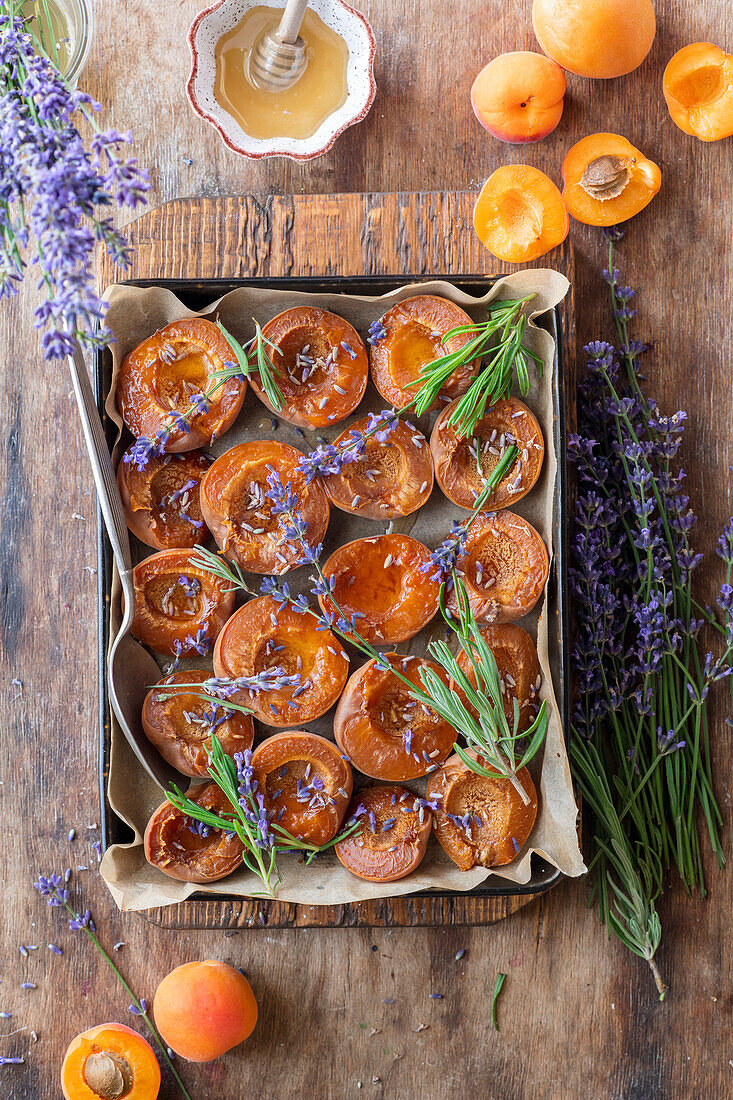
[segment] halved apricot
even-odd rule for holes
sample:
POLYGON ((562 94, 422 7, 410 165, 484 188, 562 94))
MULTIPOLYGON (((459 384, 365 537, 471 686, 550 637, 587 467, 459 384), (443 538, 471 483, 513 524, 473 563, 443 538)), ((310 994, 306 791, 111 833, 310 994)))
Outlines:
POLYGON ((252 676, 270 669, 280 668, 286 676, 300 676, 300 682, 291 687, 237 695, 237 701, 250 708, 261 721, 271 726, 284 727, 311 721, 321 716, 336 702, 347 679, 349 662, 341 644, 329 630, 319 629, 316 617, 308 613, 297 613, 289 603, 278 604, 270 595, 249 601, 232 616, 219 636, 214 652, 214 668, 217 675, 228 678, 252 676))
MULTIPOLYGON (((529 613, 542 595, 549 573, 549 562, 547 550, 538 532, 522 517, 507 509, 493 514, 480 514, 469 528, 460 563, 460 574, 473 612, 478 622, 497 623, 511 622, 529 613)), ((457 611, 456 593, 452 590, 446 604, 452 612, 457 611)))
MULTIPOLYGON (((484 627, 479 631, 491 650, 497 665, 502 696, 503 708, 511 729, 514 721, 514 700, 519 704, 519 729, 524 730, 530 725, 534 717, 534 702, 540 685, 541 673, 536 647, 528 633, 515 622, 484 627)), ((467 654, 462 649, 458 656, 458 664, 472 685, 476 687, 476 677, 467 654)))
POLYGON ((455 402, 448 406, 440 414, 431 433, 430 444, 438 483, 442 491, 453 503, 468 509, 473 509, 487 479, 501 459, 506 448, 515 443, 519 452, 517 459, 485 504, 483 511, 493 511, 513 505, 532 489, 540 474, 545 451, 543 435, 537 419, 521 401, 513 397, 508 397, 494 404, 476 425, 471 437, 461 437, 449 421, 455 409, 455 402))
POLYGON ((116 399, 124 422, 135 437, 152 438, 163 429, 171 429, 163 447, 166 452, 188 451, 209 444, 231 426, 239 412, 245 395, 247 383, 243 377, 232 377, 217 387, 215 373, 236 364, 234 353, 217 325, 201 318, 191 318, 171 323, 144 341, 123 359, 116 385, 116 399), (201 394, 207 395, 208 411, 192 411, 192 399, 201 394), (189 427, 184 427, 176 417, 186 415, 189 427))
POLYGON ((608 133, 597 133, 582 139, 571 148, 565 158, 562 168, 564 183, 563 196, 569 212, 579 222, 596 226, 612 226, 631 218, 646 207, 659 190, 661 183, 660 169, 620 135, 608 133))
POLYGON ((430 552, 423 544, 409 536, 395 533, 360 539, 344 544, 333 552, 323 567, 323 574, 332 580, 333 599, 321 596, 319 601, 324 612, 344 615, 349 621, 355 614, 357 630, 365 640, 374 644, 394 643, 406 640, 419 632, 435 614, 438 608, 439 586, 427 571, 430 565, 430 552))
POLYGON ((255 737, 252 717, 238 710, 232 710, 200 697, 196 688, 188 685, 202 685, 212 674, 204 670, 180 670, 161 679, 147 694, 143 704, 142 724, 147 737, 165 759, 182 774, 193 777, 207 778, 212 734, 216 735, 225 753, 230 756, 251 748, 255 737))
POLYGON ((135 637, 158 652, 174 656, 197 652, 202 655, 208 653, 224 624, 234 610, 235 595, 226 582, 204 569, 191 565, 187 550, 166 550, 149 556, 133 569, 135 608, 131 631, 135 637))
POLYGON ((273 813, 272 821, 300 840, 315 845, 322 845, 333 839, 343 821, 351 794, 353 781, 351 768, 333 742, 314 734, 298 730, 271 736, 257 746, 251 760, 259 793, 263 795, 266 808, 273 813))
MULTIPOLYGON (((356 461, 343 466, 340 473, 324 478, 324 486, 332 504, 344 511, 377 519, 386 519, 408 515, 420 508, 430 496, 433 486, 433 465, 426 439, 414 426, 400 421, 384 442, 379 443, 373 435, 367 439, 364 454, 356 461)), ((362 433, 366 430, 368 422, 367 417, 354 424, 333 442, 338 447, 348 442, 349 433, 355 431, 362 433)))
MULTIPOLYGON (((410 780, 424 775, 433 770, 448 757, 456 740, 456 731, 432 709, 412 698, 408 685, 391 671, 380 669, 372 658, 351 676, 339 701, 334 719, 334 735, 338 744, 358 770, 371 777, 384 780, 410 780)), ((430 668, 448 686, 448 677, 440 665, 427 659, 390 653, 384 655, 385 659, 411 683, 424 691, 419 673, 421 668, 430 668)))
POLYGON ((716 141, 733 135, 733 55, 727 54, 719 47, 710 43, 700 42, 685 46, 674 55, 667 65, 663 77, 663 91, 670 114, 676 125, 686 133, 703 141, 716 141))
MULTIPOLYGON (((537 812, 537 795, 530 773, 525 767, 519 770, 517 778, 529 801, 525 803, 511 780, 501 775, 485 777, 470 770, 458 755, 454 754, 428 780, 427 799, 438 801, 438 808, 433 814, 433 826, 437 840, 446 853, 461 870, 470 870, 473 866, 496 867, 512 862, 522 849, 533 827, 537 812)), ((487 770, 492 770, 483 758, 479 758, 478 763, 487 770)))
POLYGON ((264 404, 289 423, 308 428, 322 427, 342 420, 358 406, 365 392, 368 376, 368 361, 365 347, 356 330, 344 319, 319 307, 303 306, 287 310, 269 321, 262 330, 263 337, 271 346, 265 348, 277 373, 276 380, 284 400, 283 410, 273 409, 257 377, 251 380, 252 387, 264 404))
POLYGON ((424 857, 432 825, 431 812, 418 804, 422 801, 402 786, 371 786, 358 792, 353 799, 350 811, 358 814, 362 827, 360 833, 352 835, 335 845, 336 855, 345 868, 361 879, 376 882, 391 882, 404 878, 417 868, 424 857))
MULTIPOLYGON (((472 333, 458 333, 443 344, 442 339, 452 329, 473 324, 471 318, 461 307, 446 299, 433 295, 418 295, 404 300, 385 313, 381 320, 380 336, 374 336, 370 354, 371 372, 373 383, 384 399, 396 408, 403 408, 413 401, 419 389, 418 381, 422 368, 449 353, 460 351, 472 338, 472 333)), ((449 377, 440 392, 438 399, 449 400, 466 392, 478 369, 479 360, 475 359, 458 367, 449 377)))
POLYGON ((495 170, 485 182, 474 205, 473 222, 477 235, 492 255, 505 262, 524 263, 537 259, 564 241, 569 229, 568 213, 562 195, 554 183, 544 173, 533 167, 519 164, 503 166, 495 170))
MULTIPOLYGON (((147 861, 168 876, 186 882, 203 883, 216 881, 236 871, 242 863, 243 845, 235 833, 206 826, 188 816, 166 801, 155 810, 149 821, 144 836, 144 850, 147 861)), ((233 807, 216 783, 210 782, 188 791, 187 797, 203 808, 222 815, 234 814, 233 807)))
POLYGON ((129 451, 122 457, 117 470, 117 480, 128 526, 131 532, 144 543, 156 549, 193 548, 196 544, 205 542, 209 533, 202 516, 199 498, 200 482, 212 462, 201 451, 195 451, 150 458, 142 469, 128 459, 129 451))
POLYGON ((123 1100, 158 1100, 161 1081, 161 1072, 152 1047, 141 1035, 124 1025, 110 1022, 89 1029, 76 1036, 68 1046, 61 1069, 61 1087, 64 1100, 99 1100, 106 1097, 119 1097, 123 1100))
POLYGON ((248 571, 260 574, 282 574, 297 566, 303 557, 303 547, 297 539, 288 539, 282 530, 288 519, 274 515, 268 479, 274 469, 285 487, 290 484, 300 513, 308 525, 307 540, 312 548, 322 541, 328 526, 329 506, 325 491, 317 480, 307 483, 297 466, 303 454, 292 446, 269 440, 238 444, 218 458, 209 469, 201 484, 201 505, 202 513, 218 545, 229 559, 248 571))

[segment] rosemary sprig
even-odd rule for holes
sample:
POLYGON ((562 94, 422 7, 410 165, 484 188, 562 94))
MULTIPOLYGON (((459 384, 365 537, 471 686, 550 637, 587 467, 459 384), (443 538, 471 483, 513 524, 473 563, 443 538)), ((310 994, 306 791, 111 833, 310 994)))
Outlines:
POLYGON ((455 370, 479 357, 483 359, 478 375, 458 402, 448 421, 460 437, 470 435, 489 407, 508 394, 515 378, 521 394, 525 397, 530 388, 529 361, 534 360, 542 373, 543 359, 522 344, 528 320, 523 307, 532 299, 532 295, 520 300, 501 300, 489 303, 487 321, 454 328, 441 337, 443 345, 456 335, 469 332, 472 338, 459 350, 446 353, 423 367, 417 380, 409 385, 420 387, 414 401, 415 412, 420 416, 431 407, 442 388, 455 370))
POLYGON ((251 379, 253 373, 257 373, 264 392, 271 405, 280 412, 284 406, 284 398, 276 380, 280 375, 265 347, 281 353, 277 347, 264 337, 259 323, 253 318, 255 329, 255 336, 248 346, 251 353, 253 343, 255 347, 255 366, 250 361, 248 353, 242 345, 224 326, 220 320, 216 321, 217 326, 225 337, 235 355, 239 369, 236 371, 251 379))

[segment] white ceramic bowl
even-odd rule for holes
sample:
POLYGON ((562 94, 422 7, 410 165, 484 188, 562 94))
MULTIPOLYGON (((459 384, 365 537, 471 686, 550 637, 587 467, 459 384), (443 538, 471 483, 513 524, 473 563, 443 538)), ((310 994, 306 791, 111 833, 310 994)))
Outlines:
POLYGON ((188 38, 192 54, 192 70, 187 86, 189 99, 195 112, 216 128, 225 144, 235 152, 253 159, 281 156, 297 160, 308 160, 324 154, 346 128, 364 119, 373 102, 376 92, 373 70, 375 43, 373 32, 365 17, 342 0, 310 0, 310 6, 325 24, 341 35, 348 45, 347 97, 342 106, 325 120, 314 134, 305 139, 285 138, 259 139, 247 134, 233 117, 219 104, 214 95, 215 77, 215 47, 220 38, 234 28, 250 8, 266 5, 276 11, 284 8, 286 0, 220 0, 200 13, 191 26, 188 38))

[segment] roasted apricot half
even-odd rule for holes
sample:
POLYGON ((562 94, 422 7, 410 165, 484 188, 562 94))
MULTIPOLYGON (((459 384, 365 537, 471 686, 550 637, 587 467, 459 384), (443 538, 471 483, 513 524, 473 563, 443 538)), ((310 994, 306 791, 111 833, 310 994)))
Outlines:
MULTIPOLYGON (((354 462, 343 466, 339 474, 326 476, 324 486, 332 504, 343 511, 376 519, 387 519, 409 515, 420 508, 430 496, 433 486, 433 465, 427 440, 415 427, 400 421, 384 442, 378 442, 374 436, 367 439, 364 453, 354 462)), ((363 433, 367 429, 368 419, 357 422, 335 440, 334 446, 346 445, 351 432, 363 433)))
POLYGON ((572 147, 563 161, 562 171, 564 183, 563 197, 571 216, 582 223, 604 227, 612 226, 631 218, 647 206, 659 190, 661 183, 661 173, 659 168, 622 136, 609 133, 597 133, 584 138, 572 147))
POLYGON ((212 462, 199 451, 150 458, 141 470, 127 451, 120 462, 117 471, 117 480, 129 530, 141 541, 154 549, 193 548, 196 544, 205 542, 209 533, 202 516, 199 498, 200 482, 212 462))
POLYGON ((430 443, 437 481, 442 491, 453 503, 468 509, 473 509, 485 483, 509 446, 516 445, 519 453, 515 462, 486 502, 483 510, 492 511, 511 506, 527 494, 537 482, 542 466, 545 451, 543 435, 537 419, 521 401, 512 396, 494 404, 477 424, 470 437, 461 437, 449 422, 455 410, 454 402, 440 413, 431 434, 430 443))
POLYGON ((674 55, 666 66, 663 77, 663 92, 672 119, 682 131, 703 141, 716 141, 733 135, 733 55, 727 54, 719 47, 710 43, 700 42, 686 45, 674 55))
POLYGON ((334 743, 320 736, 297 730, 276 734, 259 744, 252 755, 252 765, 259 792, 263 795, 266 808, 272 812, 272 821, 303 842, 319 846, 333 839, 343 821, 351 794, 353 781, 351 769, 334 743))
POLYGON ((297 502, 298 510, 308 525, 306 538, 312 548, 320 544, 328 527, 329 507, 327 495, 318 480, 307 482, 297 466, 303 454, 292 446, 269 440, 241 443, 227 451, 214 462, 202 481, 200 495, 202 514, 217 543, 227 557, 247 571, 268 575, 285 573, 300 563, 304 552, 300 541, 285 537, 283 521, 273 510, 268 479, 275 470, 284 487, 289 484, 297 502))
MULTIPOLYGON (((471 318, 461 307, 446 299, 433 295, 419 295, 404 300, 385 313, 372 339, 370 358, 372 380, 382 397, 396 408, 403 408, 410 404, 418 393, 420 371, 430 363, 447 354, 458 351, 472 339, 472 333, 458 333, 443 343, 444 336, 453 329, 473 324, 471 318)), ((449 400, 465 393, 477 371, 480 360, 475 359, 458 367, 447 379, 437 398, 449 400)))
MULTIPOLYGON (((393 672, 379 667, 373 658, 351 676, 339 701, 334 720, 334 735, 338 744, 358 770, 371 777, 384 780, 410 780, 424 775, 433 770, 449 756, 456 740, 456 731, 432 709, 412 698, 409 686, 393 672)), ((392 653, 384 655, 384 659, 412 684, 423 690, 419 673, 421 668, 431 668, 447 686, 449 681, 446 673, 438 664, 425 658, 407 657, 392 653)))
POLYGON ((404 787, 390 785, 369 787, 358 792, 352 801, 351 814, 357 815, 362 827, 359 833, 353 834, 335 845, 336 855, 345 868, 361 879, 376 882, 391 882, 404 878, 417 868, 425 855, 432 824, 432 814, 420 805, 421 800, 404 787))
POLYGON ((247 381, 241 376, 229 378, 217 386, 216 373, 236 364, 234 353, 217 325, 201 318, 190 318, 169 324, 144 341, 123 359, 116 385, 116 399, 122 418, 134 436, 152 438, 164 429, 169 432, 162 448, 167 452, 187 451, 210 444, 231 426, 239 412, 246 392, 247 381), (207 398, 197 411, 194 403, 199 394, 207 398), (180 419, 181 415, 186 418, 187 426, 180 419))
POLYGON ((160 653, 176 656, 197 652, 202 655, 208 653, 224 624, 233 612, 235 597, 226 582, 202 568, 192 565, 187 550, 166 550, 150 556, 136 566, 133 572, 135 608, 131 631, 136 638, 160 653))
MULTIPOLYGON (((543 592, 549 573, 548 553, 538 532, 523 518, 507 509, 493 514, 481 513, 470 526, 460 562, 461 577, 474 615, 479 622, 496 623, 511 622, 529 613, 535 605, 543 592)), ((457 612, 456 591, 452 591, 446 604, 452 612, 457 612)))
MULTIPOLYGON (((439 803, 433 814, 433 826, 437 840, 446 853, 461 870, 469 870, 474 866, 497 867, 512 862, 522 849, 533 827, 537 812, 537 795, 529 770, 521 768, 516 776, 528 799, 526 804, 510 779, 500 775, 483 776, 471 771, 455 753, 428 781, 427 799, 439 803)), ((481 757, 478 762, 487 770, 492 770, 481 757)))
POLYGON ((202 684, 212 675, 206 670, 180 670, 161 679, 148 693, 143 703, 142 724, 147 737, 165 759, 182 774, 193 777, 208 778, 208 765, 212 734, 216 735, 225 753, 230 756, 251 749, 254 737, 254 727, 252 717, 238 710, 230 709, 201 697, 204 689, 189 686, 202 684))
POLYGON ((272 597, 264 596, 249 601, 232 616, 219 636, 214 652, 214 668, 217 675, 232 679, 243 676, 253 676, 271 669, 281 669, 286 677, 299 677, 299 681, 290 686, 237 696, 237 700, 251 709, 262 722, 275 727, 292 726, 294 722, 309 722, 321 716, 337 701, 347 679, 349 662, 341 644, 329 630, 320 629, 315 615, 295 611, 289 603, 278 604, 272 597))
MULTIPOLYGON (((144 852, 149 863, 170 877, 187 882, 203 883, 216 881, 236 871, 241 864, 243 846, 236 834, 209 827, 191 818, 166 801, 155 810, 148 823, 144 837, 144 852)), ((210 782, 188 791, 186 796, 203 808, 218 814, 235 814, 232 805, 217 785, 210 782)))
POLYGON ((537 259, 564 241, 569 229, 568 213, 561 192, 549 177, 533 166, 521 165, 504 165, 495 170, 485 182, 474 205, 473 224, 479 238, 493 256, 505 262, 524 263, 537 259))
POLYGON ((319 596, 322 609, 337 616, 341 613, 349 620, 356 615, 356 628, 364 639, 374 644, 395 643, 411 638, 425 626, 435 614, 438 608, 439 586, 429 575, 430 553, 424 545, 411 537, 399 533, 355 540, 340 547, 329 557, 323 568, 324 575, 331 579, 333 598, 319 596))
POLYGON ((268 400, 256 377, 250 383, 260 399, 280 417, 297 426, 309 428, 321 427, 341 421, 357 407, 364 395, 368 378, 368 358, 363 342, 352 325, 337 315, 317 307, 305 306, 289 309, 267 322, 262 331, 263 338, 268 342, 267 352, 277 373, 276 380, 284 401, 283 409, 275 409, 268 400))
MULTIPOLYGON (((490 649, 497 664, 504 712, 512 729, 514 718, 514 705, 515 699, 519 707, 519 730, 525 730, 534 719, 534 702, 540 685, 541 673, 536 647, 528 633, 514 622, 481 628, 480 632, 490 649)), ((476 677, 467 654, 462 650, 458 656, 458 664, 472 685, 476 687, 476 677)))

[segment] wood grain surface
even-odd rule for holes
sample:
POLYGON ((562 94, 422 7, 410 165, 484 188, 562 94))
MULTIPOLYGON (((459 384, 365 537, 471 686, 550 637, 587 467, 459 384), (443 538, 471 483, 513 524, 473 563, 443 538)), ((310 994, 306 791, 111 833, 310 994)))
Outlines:
MULTIPOLYGON (((182 1067, 194 1100, 375 1096, 401 1100, 483 1097, 500 1100, 723 1098, 732 1094, 731 874, 709 868, 709 898, 686 898, 672 880, 660 906, 665 938, 658 959, 672 990, 661 1006, 644 965, 605 937, 582 882, 567 883, 499 925, 483 928, 245 930, 239 933, 169 931, 116 912, 94 870, 96 799, 95 546, 93 492, 66 369, 41 363, 32 320, 32 278, 17 300, 0 308, 5 384, 0 410, 0 681, 4 746, 0 796, 5 825, 3 840, 0 1009, 7 1012, 0 1053, 26 1055, 24 1066, 0 1066, 0 1095, 13 1100, 57 1100, 59 1065, 68 1039, 82 1028, 111 1018, 131 1022, 124 994, 57 913, 44 907, 30 885, 39 870, 89 865, 77 875, 105 943, 126 942, 115 956, 139 994, 151 997, 163 972, 190 958, 221 957, 248 971, 260 1001, 260 1022, 245 1051, 208 1066, 182 1067), (498 970, 509 974, 499 1006, 500 1033, 490 1027, 490 996, 498 970), (40 946, 26 961, 17 950, 21 942, 40 946), (47 942, 60 942, 64 957, 51 956, 47 942)), ((639 287, 639 334, 655 343, 647 367, 651 387, 669 412, 684 407, 691 418, 682 457, 698 522, 696 543, 710 555, 698 578, 702 597, 712 599, 719 576, 713 550, 720 526, 733 509, 729 464, 733 461, 730 309, 733 233, 731 141, 704 146, 673 127, 661 97, 661 72, 672 53, 688 41, 708 40, 732 50, 729 5, 722 0, 656 0, 659 30, 652 53, 639 71, 620 81, 590 82, 571 77, 564 118, 555 133, 536 147, 504 147, 486 135, 470 113, 467 91, 478 68, 499 51, 534 47, 527 0, 510 5, 498 0, 376 0, 361 4, 376 29, 378 96, 368 121, 343 135, 330 154, 310 165, 245 162, 226 150, 212 130, 191 115, 183 91, 189 64, 185 32, 201 2, 176 0, 163 6, 136 0, 93 0, 98 29, 83 86, 106 105, 105 122, 136 131, 139 158, 152 169, 155 203, 186 194, 256 194, 263 210, 277 193, 473 190, 501 162, 528 161, 558 179, 563 154, 574 141, 595 129, 621 132, 663 168, 662 192, 631 225, 618 255, 626 280, 639 287)), ((573 224, 579 342, 611 334, 600 271, 606 261, 598 233, 573 224)), ((415 270, 448 268, 456 259, 451 235, 433 221, 392 242, 397 255, 415 270)), ((717 785, 731 851, 730 749, 723 692, 714 700, 717 785)), ((335 270, 341 253, 338 206, 334 200, 320 271, 335 270)), ((231 245, 246 272, 255 260, 240 239, 231 245)), ((160 1096, 170 1100, 177 1094, 167 1079, 160 1096)), ((369 256, 369 223, 359 247, 369 256)))

